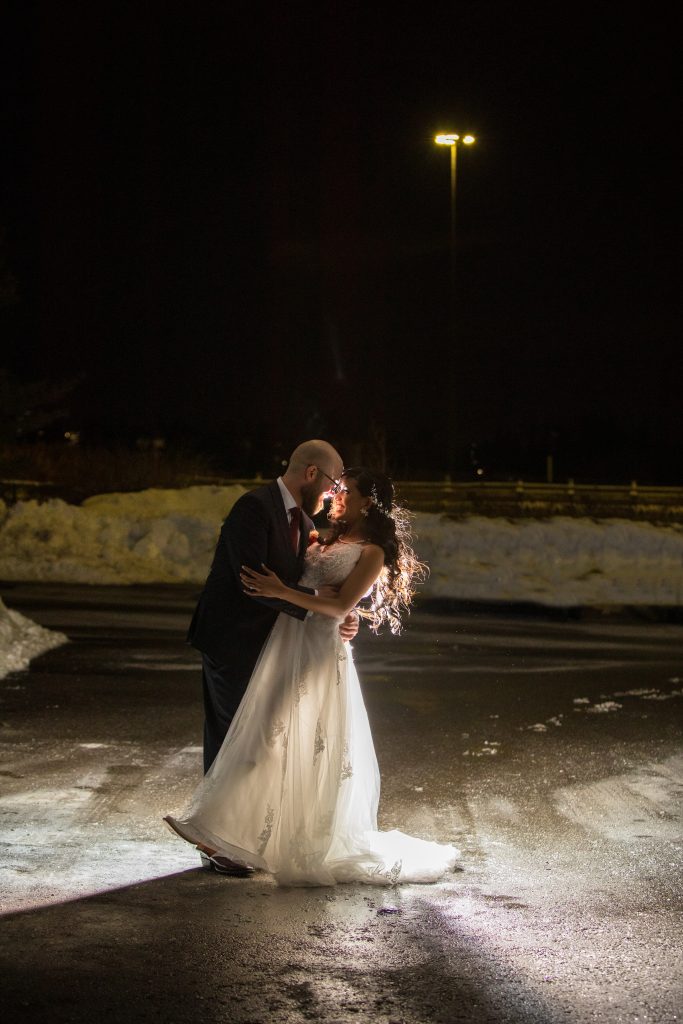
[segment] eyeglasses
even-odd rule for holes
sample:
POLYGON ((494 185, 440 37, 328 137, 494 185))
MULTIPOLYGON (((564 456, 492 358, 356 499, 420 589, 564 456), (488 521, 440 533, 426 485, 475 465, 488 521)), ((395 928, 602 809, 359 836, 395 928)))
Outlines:
POLYGON ((335 494, 338 493, 341 488, 341 479, 335 479, 333 478, 319 467, 317 465, 313 467, 331 482, 332 485, 329 489, 329 493, 335 494))

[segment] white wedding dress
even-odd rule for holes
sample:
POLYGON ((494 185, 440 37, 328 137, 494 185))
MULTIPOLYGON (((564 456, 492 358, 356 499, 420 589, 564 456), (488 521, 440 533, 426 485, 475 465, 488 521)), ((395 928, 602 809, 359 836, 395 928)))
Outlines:
MULTIPOLYGON (((381 832, 376 829, 380 779, 371 733, 350 646, 340 639, 337 620, 316 613, 303 620, 280 614, 258 659, 247 690, 215 762, 195 792, 188 809, 176 818, 167 817, 169 824, 188 841, 214 848, 218 853, 272 873, 280 885, 332 885, 339 882, 390 883, 436 881, 453 868, 459 852, 455 847, 408 836, 398 831, 381 832)), ((315 544, 308 549, 302 584, 312 587, 343 582, 360 557, 361 545, 339 542, 327 547, 315 544)))

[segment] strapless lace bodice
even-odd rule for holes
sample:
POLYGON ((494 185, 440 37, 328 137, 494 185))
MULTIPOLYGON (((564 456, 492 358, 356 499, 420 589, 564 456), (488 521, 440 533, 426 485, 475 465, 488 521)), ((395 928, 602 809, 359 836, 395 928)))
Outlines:
POLYGON ((360 557, 363 545, 354 543, 337 542, 328 546, 313 544, 307 549, 304 571, 300 581, 302 585, 316 589, 324 584, 333 585, 339 585, 347 578, 360 557))

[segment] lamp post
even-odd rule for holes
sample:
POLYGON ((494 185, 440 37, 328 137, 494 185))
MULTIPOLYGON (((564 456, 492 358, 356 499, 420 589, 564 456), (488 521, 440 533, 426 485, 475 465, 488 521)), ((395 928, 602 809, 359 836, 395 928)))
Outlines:
MULTIPOLYGON (((447 376, 451 391, 450 400, 446 405, 446 427, 449 453, 455 451, 457 431, 457 415, 455 393, 459 376, 457 372, 457 351, 455 343, 457 330, 456 283, 456 194, 457 172, 457 152, 460 143, 469 146, 475 142, 475 138, 468 134, 463 137, 455 133, 442 133, 435 136, 435 144, 450 147, 450 318, 450 327, 451 343, 448 347, 446 356, 447 376)), ((450 471, 453 456, 449 454, 448 463, 450 471)))
POLYGON ((459 144, 472 145, 475 141, 475 137, 469 134, 462 137, 455 133, 442 133, 436 135, 434 140, 436 144, 450 147, 450 243, 451 265, 451 302, 455 307, 455 283, 456 277, 455 273, 456 255, 456 194, 457 172, 457 153, 459 144))

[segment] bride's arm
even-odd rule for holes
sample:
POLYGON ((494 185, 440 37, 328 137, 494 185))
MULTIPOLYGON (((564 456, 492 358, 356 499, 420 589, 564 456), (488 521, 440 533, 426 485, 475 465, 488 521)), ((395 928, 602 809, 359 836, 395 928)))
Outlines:
POLYGON ((283 600, 310 611, 336 618, 343 618, 353 609, 361 598, 366 595, 381 573, 384 562, 384 553, 378 545, 368 544, 363 548, 358 562, 334 596, 323 593, 317 595, 304 593, 287 586, 276 575, 264 566, 262 574, 242 566, 241 579, 247 595, 254 597, 268 597, 283 600))

